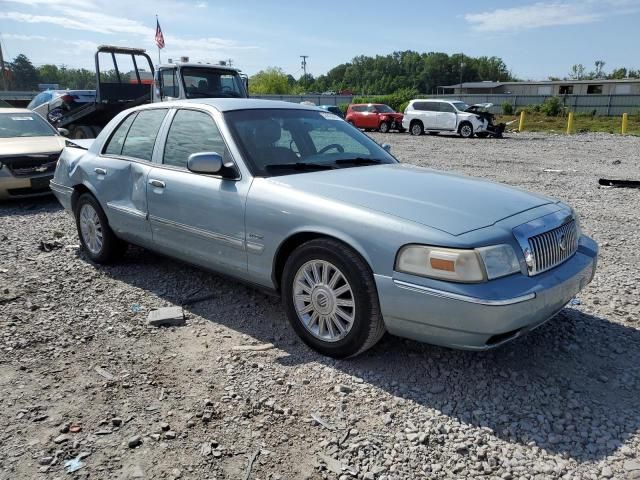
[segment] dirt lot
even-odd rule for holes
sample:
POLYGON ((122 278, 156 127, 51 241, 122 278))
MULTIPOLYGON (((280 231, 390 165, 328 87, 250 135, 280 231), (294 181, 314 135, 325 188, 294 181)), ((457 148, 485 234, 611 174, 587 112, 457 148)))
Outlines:
POLYGON ((351 361, 333 361, 311 352, 291 333, 278 300, 212 274, 206 273, 137 248, 130 249, 124 263, 100 268, 88 262, 80 251, 73 222, 52 199, 0 204, 0 479, 103 478, 277 479, 562 478, 569 479, 640 478, 640 355, 639 190, 597 188, 598 177, 640 178, 640 139, 596 134, 570 137, 535 134, 512 135, 504 140, 463 140, 449 136, 416 138, 398 134, 371 134, 378 141, 389 141, 401 161, 479 176, 555 196, 577 207, 584 229, 601 244, 600 266, 593 283, 561 315, 526 337, 492 352, 474 353, 447 350, 387 336, 374 349, 351 361), (148 327, 145 320, 151 308, 182 304, 187 298, 213 296, 188 308, 187 326, 167 329, 148 327), (276 347, 265 351, 237 351, 233 347, 273 343, 276 347), (64 463, 75 458, 84 464, 74 474, 65 473, 64 463))

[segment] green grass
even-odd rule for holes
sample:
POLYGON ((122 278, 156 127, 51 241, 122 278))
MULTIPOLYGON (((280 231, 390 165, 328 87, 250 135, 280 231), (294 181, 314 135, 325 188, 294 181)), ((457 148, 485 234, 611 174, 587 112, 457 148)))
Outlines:
MULTIPOLYGON (((621 130, 622 117, 614 117, 583 115, 576 115, 574 119, 574 133, 595 132, 600 132, 620 134, 621 130)), ((549 117, 542 114, 530 113, 526 113, 524 131, 539 132, 557 132, 566 133, 568 117, 549 117)), ((640 135, 640 115, 630 115, 629 120, 627 133, 633 135, 640 135)), ((508 130, 517 130, 519 121, 519 116, 510 116, 500 115, 496 117, 498 122, 508 122, 516 119, 518 120, 507 127, 508 130)))

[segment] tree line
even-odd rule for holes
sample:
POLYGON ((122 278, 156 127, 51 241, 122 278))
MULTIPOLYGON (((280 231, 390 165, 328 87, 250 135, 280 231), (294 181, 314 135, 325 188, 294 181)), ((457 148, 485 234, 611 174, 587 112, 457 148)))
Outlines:
POLYGON ((409 50, 386 55, 368 56, 357 56, 350 62, 338 65, 326 73, 315 78, 311 75, 302 76, 297 80, 276 67, 271 67, 259 72, 250 78, 250 85, 252 92, 261 93, 295 94, 304 92, 349 91, 364 94, 389 94, 397 91, 410 89, 424 93, 435 93, 438 86, 447 85, 463 82, 487 80, 506 81, 514 79, 503 60, 497 57, 471 57, 461 54, 449 54, 438 52, 421 53, 409 50))
MULTIPOLYGON (((494 56, 471 57, 463 54, 448 54, 440 52, 421 53, 409 50, 386 55, 368 56, 357 56, 352 61, 338 65, 322 75, 315 77, 309 74, 296 78, 277 67, 269 67, 250 77, 250 92, 256 94, 285 94, 320 93, 328 91, 339 92, 346 91, 363 95, 381 95, 404 91, 427 93, 436 93, 437 87, 472 81, 516 81, 503 60, 494 56)), ((96 84, 95 71, 82 68, 69 68, 49 64, 35 67, 26 55, 20 54, 6 65, 5 79, 10 90, 37 90, 38 84, 58 84, 60 88, 77 89, 94 89, 96 84)), ((623 67, 615 69, 608 73, 604 71, 605 62, 597 59, 594 70, 589 71, 581 64, 573 65, 565 79, 581 80, 602 78, 609 79, 640 78, 640 71, 623 67)), ((552 80, 562 80, 556 77, 548 77, 552 80)))

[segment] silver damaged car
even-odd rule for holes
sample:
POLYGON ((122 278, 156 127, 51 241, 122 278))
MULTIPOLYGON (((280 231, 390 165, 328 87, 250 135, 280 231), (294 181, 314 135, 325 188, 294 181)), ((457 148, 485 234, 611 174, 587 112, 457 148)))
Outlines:
POLYGON ((91 261, 103 263, 117 260, 132 243, 280 294, 291 326, 307 344, 323 354, 335 357, 354 356, 373 346, 385 333, 456 348, 484 350, 517 338, 552 318, 594 277, 598 251, 596 243, 582 233, 575 212, 560 201, 491 182, 399 163, 388 151, 337 116, 314 107, 282 102, 246 99, 205 99, 148 105, 128 110, 115 117, 86 150, 69 146, 63 151, 50 187, 64 207, 74 216, 83 248, 91 261))

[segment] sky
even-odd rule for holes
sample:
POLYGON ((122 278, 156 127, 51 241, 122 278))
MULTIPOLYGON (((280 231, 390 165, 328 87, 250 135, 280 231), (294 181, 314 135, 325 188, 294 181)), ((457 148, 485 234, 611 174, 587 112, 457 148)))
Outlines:
POLYGON ((257 0, 232 1, 228 0, 0 0, 0 39, 6 61, 23 52, 36 66, 47 63, 93 69, 93 55, 97 46, 104 44, 145 48, 156 64, 158 52, 154 42, 156 14, 164 34, 166 46, 161 52, 162 61, 187 55, 191 61, 210 62, 232 59, 233 65, 250 75, 274 65, 297 78, 302 74, 300 55, 308 55, 307 70, 316 76, 359 55, 386 54, 401 50, 432 51, 501 57, 515 76, 524 79, 545 79, 550 76, 566 77, 572 64, 581 63, 591 70, 595 60, 605 60, 605 72, 621 66, 640 69, 638 26, 640 18, 640 0, 557 0, 533 2, 526 0, 467 2, 422 1, 397 3, 386 1, 325 0, 321 2, 257 0))

